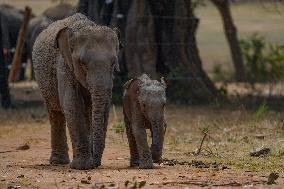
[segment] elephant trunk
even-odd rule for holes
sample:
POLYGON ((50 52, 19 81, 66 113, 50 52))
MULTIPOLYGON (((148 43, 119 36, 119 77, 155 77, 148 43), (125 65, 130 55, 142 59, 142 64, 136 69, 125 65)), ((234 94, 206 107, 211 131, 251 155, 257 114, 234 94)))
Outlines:
POLYGON ((164 126, 162 122, 153 122, 152 120, 151 124, 152 128, 152 142, 151 149, 153 161, 156 163, 161 163, 162 161, 162 154, 164 138, 164 126))
POLYGON ((107 127, 108 121, 108 117, 110 105, 111 95, 111 89, 106 89, 102 87, 94 87, 97 88, 91 91, 92 99, 92 117, 91 136, 90 136, 92 147, 92 153, 94 162, 94 166, 96 167, 101 165, 101 160, 103 151, 105 147, 105 142, 107 127))

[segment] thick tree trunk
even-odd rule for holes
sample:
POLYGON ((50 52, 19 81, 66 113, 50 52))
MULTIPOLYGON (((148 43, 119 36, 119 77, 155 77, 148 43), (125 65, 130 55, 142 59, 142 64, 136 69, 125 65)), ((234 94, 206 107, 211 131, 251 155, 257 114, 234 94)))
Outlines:
POLYGON ((230 10, 230 4, 229 0, 211 0, 216 7, 217 7, 219 11, 223 21, 224 31, 230 48, 232 59, 234 65, 235 71, 235 77, 237 81, 245 81, 245 69, 242 54, 238 40, 237 33, 237 29, 234 23, 230 10))
MULTIPOLYGON (((7 69, 5 63, 5 59, 3 54, 2 39, 0 36, 0 89, 1 105, 5 109, 10 107, 11 103, 9 90, 7 76, 7 69)), ((1 37, 2 35, 2 29, 0 26, 0 35, 1 37)), ((1 18, 0 18, 0 22, 1 22, 1 18)), ((0 24, 1 27, 1 23, 0 24)), ((1 14, 0 16, 1 17, 1 14)))
POLYGON ((205 101, 214 99, 218 97, 218 93, 215 87, 203 69, 197 45, 196 37, 195 33, 198 25, 198 20, 194 15, 191 5, 191 1, 185 0, 172 1, 166 0, 156 0, 154 1, 148 0, 151 6, 152 11, 155 17, 155 24, 157 49, 158 49, 157 69, 161 74, 170 76, 167 78, 170 84, 168 91, 171 98, 178 101, 195 102, 205 101))
MULTIPOLYGON (((120 33, 120 39, 122 43, 123 46, 125 47, 126 36, 127 18, 130 7, 132 4, 132 0, 115 0, 114 6, 113 9, 112 17, 110 25, 113 27, 117 27, 119 29, 120 33)), ((125 49, 127 48, 121 48, 119 52, 119 61, 120 71, 119 75, 121 79, 122 80, 124 80, 128 78, 126 76, 128 72, 127 65, 125 55, 125 49)))
POLYGON ((146 73, 155 78, 156 72, 156 50, 154 45, 155 41, 154 34, 154 29, 153 20, 148 2, 143 0, 133 1, 132 5, 129 11, 127 18, 128 18, 127 22, 126 31, 126 47, 125 51, 126 59, 128 70, 128 77, 139 77, 142 73, 146 73))
MULTIPOLYGON (((159 75, 168 76, 169 85, 168 90, 171 99, 186 102, 196 102, 212 100, 218 97, 218 93, 214 85, 203 70, 197 46, 195 34, 198 24, 198 19, 194 16, 190 0, 180 0, 176 1, 168 0, 114 0, 112 6, 106 5, 104 0, 102 5, 94 4, 99 0, 88 0, 88 10, 85 14, 93 20, 100 18, 104 18, 112 12, 112 18, 109 24, 109 18, 103 20, 103 24, 115 26, 120 29, 122 41, 126 42, 124 48, 120 53, 120 67, 122 71, 120 75, 119 83, 126 79, 126 75, 131 76, 136 76, 145 71, 151 75, 159 75), (91 1, 95 7, 90 8, 91 1), (109 6, 109 8, 101 8, 105 6, 109 6)), ((79 5, 79 12, 83 13, 87 10, 84 6, 87 0, 80 0, 79 5)))

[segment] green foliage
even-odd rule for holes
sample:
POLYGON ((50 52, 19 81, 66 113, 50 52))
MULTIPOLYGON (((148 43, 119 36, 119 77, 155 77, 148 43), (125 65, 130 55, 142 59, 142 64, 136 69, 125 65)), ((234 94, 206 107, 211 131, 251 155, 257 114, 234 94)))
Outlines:
POLYGON ((125 126, 124 122, 121 121, 119 122, 114 123, 112 127, 113 129, 116 133, 121 133, 119 134, 124 133, 125 127, 125 126))
POLYGON ((227 84, 228 83, 224 83, 218 88, 218 92, 223 96, 227 96, 228 95, 227 84))
POLYGON ((206 5, 204 0, 193 0, 192 3, 192 5, 193 9, 197 8, 201 6, 205 6, 206 5))
POLYGON ((268 107, 267 103, 265 102, 263 102, 258 108, 255 113, 254 115, 257 120, 258 120, 262 119, 265 114, 267 113, 269 108, 268 107))
POLYGON ((221 82, 228 81, 232 81, 232 80, 234 76, 235 75, 231 72, 223 70, 222 65, 220 64, 215 64, 213 67, 212 74, 212 78, 214 82, 218 82, 223 81, 221 82))
POLYGON ((267 45, 263 37, 257 34, 255 34, 248 38, 240 40, 240 43, 244 58, 247 76, 248 81, 252 84, 259 82, 275 82, 279 81, 284 80, 284 45, 267 45))
POLYGON ((209 130, 209 127, 203 127, 202 129, 201 127, 201 131, 203 134, 207 134, 209 130))
POLYGON ((176 68, 171 70, 171 71, 167 77, 168 85, 167 92, 167 96, 170 101, 182 104, 186 103, 187 104, 196 104, 212 102, 215 100, 215 97, 211 90, 212 89, 209 89, 205 82, 207 82, 205 77, 202 76, 202 74, 194 73, 190 73, 187 68, 182 68, 184 67, 180 66, 176 68))

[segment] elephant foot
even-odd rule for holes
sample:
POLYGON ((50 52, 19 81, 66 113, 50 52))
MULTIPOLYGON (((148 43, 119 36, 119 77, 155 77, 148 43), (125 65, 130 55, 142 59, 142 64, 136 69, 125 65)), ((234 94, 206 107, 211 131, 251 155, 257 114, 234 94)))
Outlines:
POLYGON ((70 165, 71 168, 74 169, 82 170, 86 170, 94 168, 93 164, 93 160, 92 157, 87 157, 89 158, 83 157, 77 157, 73 158, 73 159, 70 165))
POLYGON ((154 163, 162 164, 161 163, 163 162, 162 157, 154 157, 152 158, 154 163))
POLYGON ((49 161, 50 163, 51 164, 55 164, 53 165, 60 164, 69 164, 70 162, 69 157, 67 152, 65 153, 52 153, 49 161))
POLYGON ((152 159, 145 161, 140 161, 139 164, 139 168, 142 169, 153 169, 154 168, 152 159))
POLYGON ((130 160, 130 167, 138 167, 139 165, 139 160, 130 160))
POLYGON ((93 162, 93 167, 95 168, 100 166, 101 164, 101 160, 97 159, 94 159, 93 162))

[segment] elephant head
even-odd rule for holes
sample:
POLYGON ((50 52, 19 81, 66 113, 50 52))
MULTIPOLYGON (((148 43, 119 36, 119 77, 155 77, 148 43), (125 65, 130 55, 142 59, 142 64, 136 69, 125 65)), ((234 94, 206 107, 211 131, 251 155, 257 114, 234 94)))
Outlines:
POLYGON ((166 83, 162 77, 160 82, 156 80, 152 80, 144 73, 140 78, 141 82, 139 86, 138 95, 138 100, 142 111, 147 122, 151 125, 150 127, 152 134, 152 143, 151 147, 153 162, 162 162, 162 151, 164 139, 164 135, 166 130, 166 125, 164 115, 165 106, 166 102, 166 93, 165 95, 166 83))
POLYGON ((113 76, 114 70, 120 71, 119 70, 118 60, 119 42, 116 32, 109 28, 92 29, 85 31, 80 35, 72 31, 72 29, 65 27, 58 32, 56 39, 56 44, 63 59, 65 64, 67 64, 76 79, 88 93, 91 101, 92 113, 91 127, 92 151, 97 153, 93 156, 96 166, 99 166, 100 157, 95 157, 100 155, 95 155, 97 154, 101 154, 104 147, 104 140, 110 104, 113 84, 113 76))
POLYGON ((112 89, 113 78, 113 74, 114 70, 119 71, 118 56, 119 45, 119 41, 114 30, 109 29, 109 33, 105 33, 101 32, 95 33, 92 32, 81 35, 75 37, 71 29, 65 27, 58 32, 56 40, 57 46, 59 51, 63 58, 65 63, 69 66, 70 70, 74 73, 76 78, 84 87, 90 91, 97 89, 102 90, 108 90, 112 89))

